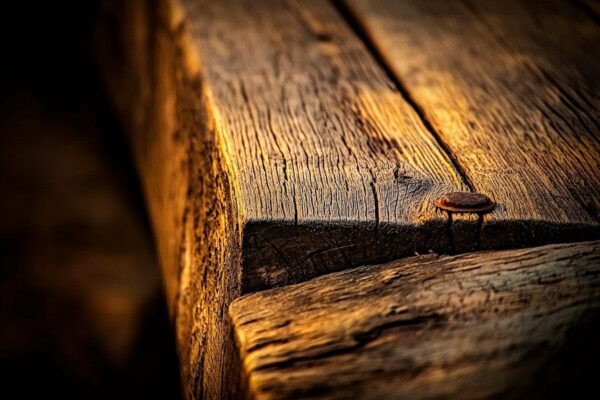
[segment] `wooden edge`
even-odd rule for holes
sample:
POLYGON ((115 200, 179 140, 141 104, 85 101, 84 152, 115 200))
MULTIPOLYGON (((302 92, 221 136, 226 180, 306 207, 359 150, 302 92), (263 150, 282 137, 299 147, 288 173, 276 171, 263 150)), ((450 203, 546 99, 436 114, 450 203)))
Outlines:
POLYGON ((600 331, 600 241, 491 252, 482 252, 451 256, 426 255, 332 274, 304 283, 245 296, 233 302, 229 311, 233 322, 250 394, 257 398, 430 398, 535 397, 559 393, 581 393, 583 387, 591 387, 598 372, 595 357, 600 353, 594 339, 600 331))

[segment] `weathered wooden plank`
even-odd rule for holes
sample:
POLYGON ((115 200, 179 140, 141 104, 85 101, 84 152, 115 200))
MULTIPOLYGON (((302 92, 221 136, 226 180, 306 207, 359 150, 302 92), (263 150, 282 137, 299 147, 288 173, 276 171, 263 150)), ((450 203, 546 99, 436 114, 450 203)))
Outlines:
POLYGON ((113 30, 106 45, 121 56, 119 62, 104 67, 117 104, 128 126, 154 226, 167 289, 176 323, 183 376, 188 396, 218 397, 231 388, 227 380, 235 376, 225 310, 230 301, 242 292, 294 282, 337 269, 433 248, 449 248, 445 214, 434 209, 432 201, 444 192, 467 189, 451 162, 408 104, 330 4, 315 1, 299 2, 238 1, 234 2, 185 1, 182 8, 174 1, 159 1, 157 6, 141 1, 107 6, 107 19, 113 30))
POLYGON ((448 222, 446 214, 434 209, 432 200, 448 191, 469 190, 466 181, 431 131, 332 5, 314 0, 301 2, 177 0, 141 0, 125 2, 107 0, 105 46, 121 57, 103 67, 116 104, 129 131, 153 223, 171 311, 175 322, 186 396, 212 398, 228 394, 237 378, 237 367, 226 311, 229 303, 243 293, 296 282, 329 272, 426 251, 461 251, 483 245, 490 247, 542 242, 564 237, 585 237, 590 234, 591 218, 573 210, 573 219, 549 219, 539 210, 518 214, 502 203, 497 217, 485 217, 487 241, 479 235, 483 218, 467 217, 448 222))
POLYGON ((501 206, 484 221, 481 234, 482 246, 487 247, 499 237, 514 233, 514 245, 547 229, 549 225, 571 225, 591 228, 597 234, 600 205, 600 69, 600 25, 572 3, 561 1, 426 1, 348 0, 349 12, 372 45, 445 144, 476 190, 490 194, 501 206), (512 225, 503 225, 500 232, 498 225, 501 221, 515 221, 512 225))
POLYGON ((583 394, 585 389, 593 386, 600 373, 597 367, 600 302, 600 241, 493 252, 483 252, 452 256, 427 255, 395 261, 384 265, 364 267, 332 274, 304 283, 248 295, 233 302, 230 308, 250 393, 257 398, 525 398, 583 394))
POLYGON ((192 37, 202 63, 202 74, 230 163, 231 174, 235 176, 239 209, 244 221, 244 263, 243 290, 254 290, 303 280, 329 270, 401 253, 411 253, 429 240, 414 243, 412 236, 423 232, 436 247, 446 245, 445 214, 436 212, 430 202, 445 191, 466 188, 443 151, 421 123, 417 114, 393 86, 384 73, 333 7, 320 1, 301 2, 239 1, 235 3, 188 1, 186 5, 192 37))

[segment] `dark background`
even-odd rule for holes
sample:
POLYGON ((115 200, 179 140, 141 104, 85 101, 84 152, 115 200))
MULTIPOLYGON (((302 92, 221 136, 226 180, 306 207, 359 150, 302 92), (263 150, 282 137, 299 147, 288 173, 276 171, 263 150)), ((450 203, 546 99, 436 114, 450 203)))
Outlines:
POLYGON ((181 398, 174 337, 164 302, 160 277, 142 199, 129 156, 126 140, 114 116, 98 78, 93 34, 99 5, 94 1, 26 2, 3 9, 0 42, 0 270, 0 349, 3 398, 27 398, 36 396, 68 398, 181 398))

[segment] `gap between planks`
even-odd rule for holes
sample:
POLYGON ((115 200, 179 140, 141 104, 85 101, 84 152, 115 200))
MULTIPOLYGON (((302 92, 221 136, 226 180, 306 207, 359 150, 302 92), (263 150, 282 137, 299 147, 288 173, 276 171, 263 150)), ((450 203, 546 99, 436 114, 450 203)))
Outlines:
MULTIPOLYGON (((338 12, 341 17, 364 45, 366 49, 378 65, 382 69, 406 102, 410 105, 418 116, 421 122, 450 160, 454 168, 460 176, 464 184, 468 187, 471 192, 476 192, 477 190, 474 184, 457 158, 450 148, 433 126, 427 117, 422 106, 414 99, 407 86, 402 81, 401 77, 394 73, 390 67, 383 53, 377 49, 365 27, 361 25, 353 11, 347 5, 344 0, 331 0, 334 7, 338 12)), ((453 219, 448 215, 449 221, 453 219)))

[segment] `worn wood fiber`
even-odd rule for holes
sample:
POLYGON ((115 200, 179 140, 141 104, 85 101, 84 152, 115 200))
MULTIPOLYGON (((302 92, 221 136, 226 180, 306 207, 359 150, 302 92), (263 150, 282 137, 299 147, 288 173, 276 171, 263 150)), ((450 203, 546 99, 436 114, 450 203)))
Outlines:
MULTIPOLYGON (((427 250, 449 251, 516 246, 566 239, 580 239, 598 235, 599 154, 596 98, 597 68, 589 54, 597 50, 598 26, 578 8, 560 4, 553 7, 511 3, 497 10, 492 2, 479 5, 415 3, 358 2, 351 7, 396 75, 398 89, 335 9, 323 2, 215 2, 187 0, 179 10, 180 32, 186 43, 182 58, 192 59, 203 87, 205 111, 214 124, 224 162, 224 172, 231 181, 242 234, 242 292, 301 281, 325 272, 427 250), (459 217, 447 224, 447 214, 436 211, 430 201, 446 191, 469 190, 469 186, 494 198, 500 204, 494 213, 480 219, 459 217), (548 26, 558 27, 546 36, 548 26)), ((167 145, 159 147, 163 163, 150 162, 172 181, 182 180, 177 166, 186 154, 182 145, 172 156, 167 145)), ((148 75, 156 64, 147 61, 154 49, 134 44, 142 50, 127 53, 134 68, 128 75, 148 75)), ((135 119, 146 122, 152 87, 166 84, 139 84, 136 90, 142 110, 133 114, 135 119)), ((172 237, 163 252, 178 248, 172 237)), ((144 34, 131 28, 134 39, 144 34)), ((172 212, 163 200, 167 215, 172 212)))
POLYGON ((233 302, 230 309, 251 395, 259 399, 318 398, 542 398, 581 394, 600 377, 597 361, 600 350, 596 342, 600 329, 600 241, 493 252, 483 252, 452 256, 427 255, 335 273, 304 283, 248 295, 233 302))
MULTIPOLYGON (((441 139, 475 189, 493 197, 501 206, 483 222, 480 239, 483 247, 493 247, 497 239, 513 234, 511 245, 518 245, 530 237, 545 236, 552 225, 578 230, 590 228, 597 236, 600 217, 600 67, 600 24, 574 3, 566 1, 436 1, 348 0, 346 12, 352 14, 357 30, 361 31, 441 139)), ((566 232, 555 236, 565 239, 566 232)))
POLYGON ((325 272, 431 247, 447 247, 446 215, 435 210, 431 202, 445 191, 467 189, 449 159, 421 122, 419 118, 334 8, 326 2, 314 1, 303 2, 241 1, 232 2, 188 1, 186 5, 193 41, 199 50, 203 74, 231 163, 231 174, 235 177, 240 210, 244 223, 244 259, 243 292, 300 281, 325 272))
MULTIPOLYGON (((597 221, 593 216, 597 191, 595 170, 591 169, 597 148, 590 132, 596 125, 588 115, 571 116, 572 107, 556 107, 557 118, 545 125, 519 130, 500 119, 485 127, 507 143, 522 143, 528 134, 538 153, 523 152, 527 162, 516 161, 517 146, 494 147, 490 140, 468 145, 464 136, 455 134, 465 151, 454 151, 427 113, 415 106, 413 99, 384 69, 336 7, 322 1, 282 1, 136 0, 128 2, 105 0, 103 48, 117 57, 101 57, 109 89, 130 136, 154 229, 170 309, 176 331, 186 397, 233 397, 239 373, 226 309, 232 300, 245 293, 303 281, 329 272, 433 250, 455 252, 479 248, 516 246, 597 235, 597 221), (468 190, 474 186, 500 203, 497 211, 487 216, 449 216, 435 209, 432 200, 447 192, 468 190), (559 135, 552 125, 563 118, 588 130, 577 136, 559 135), (484 159, 488 149, 498 161, 500 152, 507 157, 501 165, 484 159), (547 142, 557 143, 557 154, 551 154, 547 142), (481 164, 465 168, 465 157, 481 164), (549 200, 547 210, 539 204, 549 200)), ((527 71, 522 72, 530 90, 519 88, 507 101, 485 108, 441 96, 440 102, 428 105, 452 114, 459 132, 464 129, 462 113, 476 120, 479 111, 488 113, 504 105, 510 108, 497 114, 515 115, 535 91, 527 71)), ((507 79, 499 74, 475 81, 484 85, 475 99, 485 105, 484 92, 499 85, 493 79, 507 79)), ((427 61, 427 53, 411 52, 413 73, 420 73, 419 60, 427 61)), ((525 125, 530 115, 521 115, 518 126, 525 125)), ((595 33, 591 28, 580 33, 584 38, 595 33)), ((415 41, 424 33, 415 26, 415 41)), ((552 90, 540 84, 544 93, 552 90)), ((559 105, 558 97, 548 100, 559 105)), ((581 64, 593 68, 591 61, 581 64)))
POLYGON ((235 374, 226 318, 226 305, 242 292, 299 281, 330 271, 428 248, 447 248, 446 215, 435 210, 431 202, 444 192, 467 189, 448 158, 352 31, 329 3, 233 2, 186 1, 181 8, 176 1, 107 3, 104 47, 121 57, 105 66, 109 86, 129 132, 152 218, 179 345, 183 379, 189 397, 219 397, 230 391, 229 378, 235 374))
POLYGON ((240 222, 230 175, 226 166, 226 153, 200 77, 196 54, 184 27, 182 9, 169 2, 141 1, 105 3, 101 47, 118 58, 104 57, 104 74, 118 109, 130 134, 132 146, 152 221, 168 299, 176 333, 185 398, 208 398, 235 397, 235 387, 228 382, 233 377, 238 380, 226 306, 240 294, 240 222))

